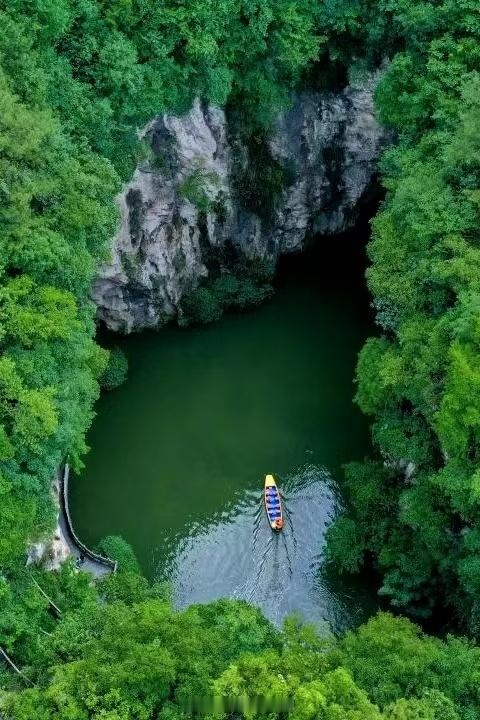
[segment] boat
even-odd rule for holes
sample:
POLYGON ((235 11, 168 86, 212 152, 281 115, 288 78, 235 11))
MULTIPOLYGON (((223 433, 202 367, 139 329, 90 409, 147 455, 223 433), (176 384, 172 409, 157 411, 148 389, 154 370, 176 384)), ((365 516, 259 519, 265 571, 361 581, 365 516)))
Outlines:
POLYGON ((270 525, 273 531, 278 532, 282 530, 284 523, 282 504, 280 495, 274 476, 270 474, 265 476, 264 500, 267 517, 270 525))

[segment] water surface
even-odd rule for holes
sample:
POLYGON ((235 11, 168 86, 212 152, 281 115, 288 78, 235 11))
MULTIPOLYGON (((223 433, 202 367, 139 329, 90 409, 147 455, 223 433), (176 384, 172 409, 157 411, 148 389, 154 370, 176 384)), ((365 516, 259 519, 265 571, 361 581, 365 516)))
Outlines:
POLYGON ((274 300, 249 313, 228 316, 212 326, 188 329, 168 328, 160 332, 128 337, 119 341, 129 358, 131 375, 125 385, 101 398, 88 440, 91 448, 83 474, 72 483, 70 503, 74 522, 80 537, 93 546, 103 534, 120 534, 131 544, 148 576, 171 580, 178 607, 226 596, 247 599, 259 605, 272 620, 279 623, 287 612, 298 611, 310 621, 328 620, 338 629, 363 620, 373 608, 373 592, 366 582, 348 583, 323 567, 324 532, 341 503, 341 464, 362 457, 369 450, 366 422, 352 402, 355 358, 369 329, 368 301, 363 284, 362 261, 358 262, 361 240, 353 234, 337 240, 334 252, 325 244, 315 253, 289 260, 279 278, 274 300), (265 473, 276 473, 286 498, 287 522, 284 532, 274 536, 269 528, 259 499, 265 473))

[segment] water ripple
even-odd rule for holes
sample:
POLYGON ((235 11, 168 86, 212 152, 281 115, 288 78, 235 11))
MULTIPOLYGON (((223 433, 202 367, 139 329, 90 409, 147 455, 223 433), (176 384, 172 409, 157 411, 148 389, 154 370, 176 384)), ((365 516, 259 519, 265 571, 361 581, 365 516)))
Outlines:
POLYGON ((204 525, 193 523, 183 538, 173 537, 170 547, 170 561, 164 571, 172 579, 175 603, 180 609, 193 603, 204 603, 223 597, 247 600, 260 608, 278 626, 287 614, 298 611, 306 619, 313 622, 329 621, 334 628, 340 629, 354 622, 362 613, 362 602, 358 601, 324 572, 324 558, 325 532, 337 510, 338 503, 332 478, 324 468, 308 464, 289 476, 278 478, 279 486, 285 498, 286 523, 281 534, 272 533, 265 514, 260 493, 246 491, 239 496, 232 506, 204 525))

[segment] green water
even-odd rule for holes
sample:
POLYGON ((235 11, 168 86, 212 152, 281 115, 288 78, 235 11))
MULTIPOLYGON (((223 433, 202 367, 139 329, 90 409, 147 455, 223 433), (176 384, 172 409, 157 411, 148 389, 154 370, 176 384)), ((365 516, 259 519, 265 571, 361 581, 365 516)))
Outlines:
POLYGON ((189 329, 168 328, 161 331, 117 340, 129 357, 130 375, 124 386, 102 397, 88 440, 91 448, 83 474, 72 483, 70 502, 75 525, 81 538, 93 547, 102 535, 120 534, 132 545, 147 575, 171 580, 177 606, 224 596, 245 598, 259 605, 277 623, 286 613, 297 609, 310 620, 328 619, 339 628, 362 619, 372 608, 372 590, 366 581, 349 586, 323 568, 324 531, 341 503, 341 465, 350 459, 361 459, 368 450, 367 424, 352 402, 355 357, 369 329, 368 302, 362 279, 362 262, 344 262, 358 253, 359 239, 353 235, 339 240, 334 258, 319 252, 291 260, 278 279, 275 298, 257 310, 239 315, 230 315, 212 326, 189 329), (288 523, 283 533, 274 536, 269 529, 259 499, 265 473, 275 472, 286 496, 288 523))

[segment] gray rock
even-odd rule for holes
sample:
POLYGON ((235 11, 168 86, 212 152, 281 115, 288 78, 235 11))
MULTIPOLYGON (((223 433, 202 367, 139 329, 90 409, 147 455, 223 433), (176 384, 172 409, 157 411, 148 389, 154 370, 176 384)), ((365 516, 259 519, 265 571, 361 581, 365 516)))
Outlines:
POLYGON ((62 563, 72 555, 68 542, 65 536, 60 518, 59 479, 58 474, 53 480, 50 488, 52 499, 58 511, 58 515, 57 524, 54 531, 51 536, 40 540, 30 546, 27 553, 26 565, 40 565, 47 571, 57 570, 61 567, 62 563))
POLYGON ((111 329, 124 332, 158 326, 181 313, 181 300, 208 275, 206 257, 231 243, 245 258, 275 261, 282 254, 302 249, 306 239, 312 232, 336 234, 354 225, 362 197, 370 186, 385 136, 375 118, 373 96, 379 74, 372 74, 337 93, 310 93, 297 96, 289 110, 279 116, 269 141, 271 156, 290 172, 291 182, 275 201, 273 211, 268 221, 243 207, 236 194, 234 181, 235 165, 246 163, 247 152, 228 124, 222 109, 195 102, 189 113, 182 117, 167 115, 155 118, 141 133, 152 151, 152 157, 141 164, 118 198, 121 219, 119 231, 112 242, 111 259, 101 270, 92 288, 92 297, 98 307, 98 317, 111 329))

